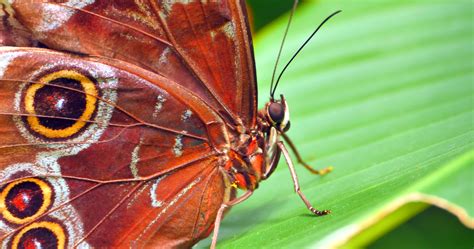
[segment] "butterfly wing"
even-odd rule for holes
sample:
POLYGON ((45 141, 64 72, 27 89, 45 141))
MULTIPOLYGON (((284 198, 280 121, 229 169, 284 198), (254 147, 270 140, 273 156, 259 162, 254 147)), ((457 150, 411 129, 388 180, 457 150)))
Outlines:
MULTIPOLYGON (((12 38, 21 29, 30 46, 40 46, 88 55, 79 57, 44 51, 2 51, 2 81, 10 82, 7 97, 2 99, 0 110, 3 114, 0 124, 4 128, 0 148, 13 157, 0 157, 4 187, 13 179, 21 179, 33 175, 48 175, 45 181, 53 188, 54 199, 44 215, 21 225, 2 220, 3 243, 13 243, 32 224, 55 226, 43 222, 63 220, 67 245, 86 243, 93 246, 116 245, 190 245, 209 233, 219 204, 234 196, 225 176, 219 169, 214 149, 228 142, 228 134, 221 129, 225 121, 229 127, 242 122, 246 127, 254 127, 256 113, 256 90, 254 66, 249 33, 246 24, 243 3, 238 1, 200 2, 181 3, 132 1, 67 1, 60 4, 41 1, 14 1, 14 14, 20 25, 3 21, 13 28, 2 33, 4 37, 12 38), (93 112, 87 125, 79 129, 82 135, 75 135, 71 141, 43 141, 44 136, 34 140, 25 136, 36 130, 19 126, 32 115, 21 108, 26 82, 39 79, 44 65, 57 65, 62 64, 96 76, 97 82, 109 82, 99 88, 97 103, 104 105, 93 112), (114 72, 113 76, 98 73, 97 64, 109 69, 103 72, 114 72), (113 89, 114 80, 121 83, 113 89)), ((71 121, 79 121, 75 116, 71 121)))
POLYGON ((206 234, 221 203, 230 198, 229 188, 225 185, 226 178, 218 168, 218 156, 208 140, 206 123, 222 123, 221 119, 188 90, 169 80, 124 62, 74 56, 45 49, 0 47, 0 87, 3 95, 0 102, 0 148, 2 152, 0 159, 2 190, 0 197, 0 209, 2 216, 0 223, 0 236, 4 246, 31 242, 35 238, 47 240, 53 237, 71 246, 83 243, 94 246, 158 243, 189 245, 206 234), (165 236, 160 232, 175 229, 174 236, 165 236), (175 224, 183 224, 178 233, 175 224), (35 233, 39 229, 43 232, 35 233))
POLYGON ((5 46, 22 46, 27 47, 32 46, 36 46, 37 44, 33 39, 31 31, 22 26, 19 22, 14 16, 14 11, 11 6, 4 0, 0 0, 0 21, 1 19, 0 28, 0 45, 5 46))
POLYGON ((19 22, 29 30, 35 39, 53 49, 70 51, 90 55, 101 56, 123 60, 157 73, 178 83, 193 91, 231 124, 243 124, 246 128, 255 126, 257 101, 256 96, 256 82, 251 39, 246 20, 246 10, 244 1, 121 1, 96 0, 92 1, 63 1, 59 3, 38 1, 17 1, 13 2, 19 22))

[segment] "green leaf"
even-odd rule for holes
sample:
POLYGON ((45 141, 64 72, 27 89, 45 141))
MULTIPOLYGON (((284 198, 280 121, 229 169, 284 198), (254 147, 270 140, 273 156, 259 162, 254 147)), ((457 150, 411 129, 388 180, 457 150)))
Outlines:
MULTIPOLYGON (((331 174, 321 177, 313 175, 297 165, 298 176, 302 190, 317 209, 331 209, 333 213, 324 217, 313 217, 295 193, 289 172, 283 160, 274 174, 259 187, 250 199, 232 209, 223 222, 219 237, 218 248, 264 248, 339 247, 358 240, 357 245, 365 245, 424 209, 418 205, 410 206, 410 202, 425 202, 448 210, 458 217, 463 224, 474 228, 474 134, 473 15, 472 1, 306 1, 296 13, 281 61, 285 62, 324 18, 339 8, 344 11, 327 23, 290 67, 280 82, 277 94, 284 93, 290 106, 292 126, 289 133, 303 156, 318 169, 331 164, 335 169, 331 174), (390 221, 374 232, 369 229, 385 219, 390 221), (403 211, 390 214, 399 209, 403 211)), ((263 29, 254 40, 258 72, 260 105, 267 101, 272 68, 287 20, 285 16, 263 29)), ((198 247, 207 247, 210 241, 201 242, 198 247)))
POLYGON ((447 212, 438 208, 431 207, 422 213, 383 237, 368 247, 368 249, 375 249, 379 248, 384 249, 396 249, 400 248, 401 241, 400 238, 403 238, 403 242, 413 248, 439 248, 460 249, 471 248, 473 244, 474 230, 465 227, 459 224, 459 220, 447 212))
POLYGON ((251 17, 252 22, 251 23, 254 29, 252 30, 257 31, 263 27, 277 17, 292 8, 293 2, 291 1, 286 1, 264 0, 248 0, 246 1, 250 8, 248 12, 251 17), (268 8, 269 5, 272 8, 268 8))

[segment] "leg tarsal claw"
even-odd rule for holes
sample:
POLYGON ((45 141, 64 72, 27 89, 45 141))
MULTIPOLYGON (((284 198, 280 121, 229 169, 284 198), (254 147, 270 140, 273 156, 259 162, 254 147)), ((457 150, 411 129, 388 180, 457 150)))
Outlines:
POLYGON ((331 212, 328 210, 318 211, 320 210, 315 209, 309 201, 301 191, 300 188, 297 175, 290 157, 288 152, 286 148, 283 143, 281 141, 277 144, 286 161, 291 174, 294 185, 295 191, 299 196, 302 200, 308 209, 313 213, 318 216, 328 215, 331 212))
POLYGON ((306 163, 302 162, 302 165, 309 171, 314 174, 320 175, 322 176, 327 174, 333 171, 333 166, 329 166, 325 168, 319 170, 315 169, 306 163))
POLYGON ((331 213, 331 211, 329 210, 325 210, 321 211, 314 209, 316 208, 311 207, 309 208, 311 212, 315 214, 317 216, 323 216, 331 213))

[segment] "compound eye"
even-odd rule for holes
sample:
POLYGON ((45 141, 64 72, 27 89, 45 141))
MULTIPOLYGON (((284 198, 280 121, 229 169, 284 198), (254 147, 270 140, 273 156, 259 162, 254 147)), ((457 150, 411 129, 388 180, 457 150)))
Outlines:
POLYGON ((285 116, 285 110, 282 104, 274 102, 270 104, 268 108, 268 114, 270 118, 273 123, 280 124, 283 120, 285 116))

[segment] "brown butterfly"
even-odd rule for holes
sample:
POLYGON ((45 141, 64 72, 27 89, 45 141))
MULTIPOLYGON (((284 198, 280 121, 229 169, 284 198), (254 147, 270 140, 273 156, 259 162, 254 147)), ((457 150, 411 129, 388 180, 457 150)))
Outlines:
MULTIPOLYGON (((298 194, 312 213, 325 216, 329 211, 317 211, 300 191, 295 171, 282 137, 295 152, 300 162, 301 158, 285 133, 289 127, 289 110, 283 95, 279 100, 272 97, 262 110, 257 111, 257 89, 252 44, 244 1, 94 0, 31 1, 13 0, 0 2, 0 145, 0 239, 2 247, 24 248, 115 247, 190 247, 214 231, 213 246, 216 242, 220 222, 227 209, 249 198, 261 181, 269 177, 275 169, 282 153, 287 162, 298 194), (245 190, 244 194, 237 195, 237 188, 245 190)), ((314 173, 325 173, 329 170, 317 171, 303 164, 314 173)))

